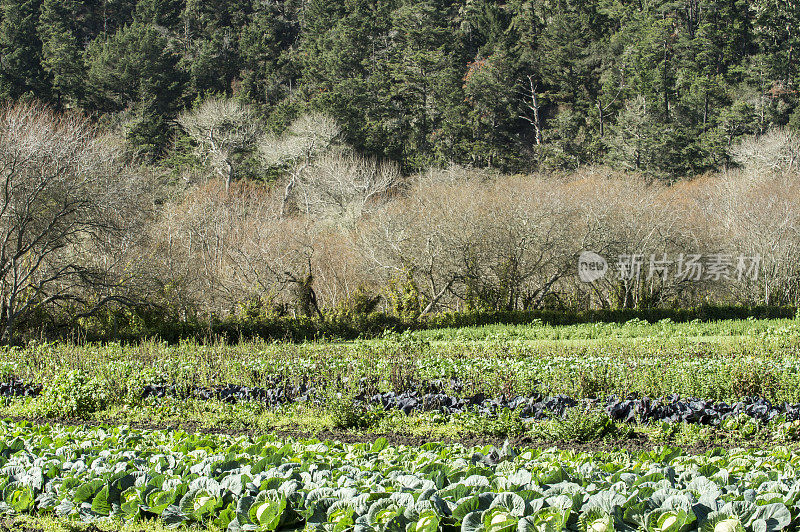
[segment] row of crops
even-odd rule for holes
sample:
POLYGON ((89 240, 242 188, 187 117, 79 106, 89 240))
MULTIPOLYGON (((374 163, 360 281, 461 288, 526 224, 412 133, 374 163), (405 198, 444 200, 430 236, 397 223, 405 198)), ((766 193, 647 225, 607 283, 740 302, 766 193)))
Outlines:
MULTIPOLYGON (((800 404, 773 404, 763 398, 747 397, 729 404, 693 398, 683 398, 676 394, 668 397, 653 398, 633 396, 622 398, 612 395, 604 399, 575 399, 564 395, 548 396, 537 394, 532 396, 488 397, 482 393, 470 396, 455 395, 443 389, 463 389, 463 385, 454 380, 447 383, 432 381, 414 384, 413 388, 400 393, 393 392, 373 393, 361 382, 350 399, 353 405, 363 410, 386 412, 396 410, 408 415, 421 412, 434 412, 447 416, 467 413, 495 417, 506 411, 514 411, 522 422, 565 417, 568 409, 602 410, 614 421, 631 423, 672 422, 698 423, 704 425, 719 425, 728 419, 746 417, 765 423, 776 421, 800 421, 800 404)), ((148 384, 142 388, 141 401, 157 402, 161 399, 187 399, 224 402, 230 404, 251 402, 274 408, 295 404, 311 404, 319 408, 325 408, 332 398, 325 394, 324 386, 297 385, 279 382, 271 388, 251 387, 230 384, 213 388, 197 387, 179 387, 173 384, 148 384)), ((42 398, 43 385, 31 385, 18 380, 0 381, 0 398, 42 398)), ((77 380, 74 375, 66 381, 71 386, 77 380)))
POLYGON ((364 393, 405 392, 430 382, 442 383, 444 392, 466 397, 482 393, 489 397, 504 396, 563 395, 576 399, 636 395, 654 397, 677 395, 713 401, 732 402, 746 397, 761 396, 773 403, 800 403, 800 334, 791 331, 766 338, 748 336, 724 343, 662 338, 611 339, 586 343, 553 342, 541 345, 516 340, 428 342, 411 335, 400 335, 381 340, 343 344, 313 343, 298 345, 253 343, 235 345, 215 344, 184 344, 172 346, 150 342, 131 346, 110 345, 98 346, 40 345, 0 350, 0 381, 20 381, 34 390, 79 369, 98 382, 112 400, 136 400, 151 386, 169 387, 181 393, 198 388, 215 389, 229 385, 267 389, 334 385, 341 390, 365 387, 364 393))
POLYGON ((394 335, 383 339, 345 343, 274 344, 253 342, 234 345, 211 343, 104 345, 29 344, 23 348, 0 349, 0 415, 20 419, 86 419, 177 426, 185 423, 227 430, 289 430, 312 436, 323 430, 349 430, 461 441, 470 438, 526 438, 539 442, 614 440, 627 447, 630 440, 689 446, 790 443, 800 440, 800 336, 791 325, 766 330, 763 323, 759 332, 721 341, 643 336, 583 342, 562 341, 537 343, 512 338, 491 338, 491 331, 481 340, 428 341, 417 334, 394 335))
POLYGON ((0 513, 9 519, 38 518, 135 526, 156 523, 174 528, 189 525, 216 531, 318 530, 328 532, 503 532, 640 530, 658 532, 761 532, 800 529, 800 450, 781 445, 800 440, 800 327, 792 320, 715 324, 631 323, 618 326, 599 324, 568 328, 495 328, 390 335, 382 339, 347 343, 270 344, 261 342, 106 345, 33 344, 0 350, 0 416, 15 416, 0 423, 0 513), (176 427, 187 421, 231 432, 284 428, 308 435, 330 427, 346 439, 371 439, 361 444, 255 436, 189 434, 178 430, 138 430, 123 426, 84 427, 34 424, 18 420, 35 417, 136 421, 176 427), (373 433, 415 434, 411 440, 487 441, 483 437, 525 437, 538 442, 613 442, 650 451, 581 453, 553 448, 477 447, 432 443, 411 447, 391 445, 373 433), (661 442, 700 447, 744 445, 765 447, 690 454, 661 442))
POLYGON ((636 454, 621 452, 588 454, 554 449, 468 448, 430 443, 420 447, 391 446, 384 440, 360 444, 192 434, 175 431, 139 431, 123 427, 79 428, 4 422, 0 422, 0 514, 53 515, 76 521, 110 520, 136 522, 155 518, 172 527, 194 522, 230 531, 311 529, 335 532, 433 532, 439 530, 473 532, 497 532, 645 530, 655 532, 705 531, 710 532, 746 531, 761 532, 795 529, 800 523, 800 455, 781 446, 767 450, 716 452, 691 457, 667 446, 636 454))

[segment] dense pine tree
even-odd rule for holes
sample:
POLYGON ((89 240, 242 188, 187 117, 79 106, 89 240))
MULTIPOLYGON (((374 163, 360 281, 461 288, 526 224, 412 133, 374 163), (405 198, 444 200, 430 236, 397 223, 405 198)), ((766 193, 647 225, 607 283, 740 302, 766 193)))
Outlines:
POLYGON ((510 0, 505 3, 481 0, 0 0, 0 98, 39 98, 59 107, 80 107, 97 117, 110 112, 117 123, 124 123, 130 139, 150 153, 161 154, 172 144, 176 112, 211 94, 233 95, 253 105, 276 133, 307 109, 326 112, 341 124, 346 142, 365 153, 398 160, 406 171, 452 162, 514 170, 571 168, 581 164, 608 163, 662 177, 676 177, 729 165, 730 146, 744 135, 763 133, 774 126, 800 127, 799 93, 800 5, 788 0, 653 0, 642 4, 618 0, 510 0))
POLYGON ((42 44, 36 31, 41 7, 41 0, 1 0, 0 5, 0 61, 0 97, 7 99, 28 98, 49 98, 50 89, 42 63, 42 44))
POLYGON ((78 2, 71 0, 44 0, 37 30, 42 43, 42 65, 47 74, 52 85, 52 94, 57 106, 72 105, 82 102, 86 72, 83 58, 83 52, 79 40, 80 30, 77 26, 79 7, 78 2))

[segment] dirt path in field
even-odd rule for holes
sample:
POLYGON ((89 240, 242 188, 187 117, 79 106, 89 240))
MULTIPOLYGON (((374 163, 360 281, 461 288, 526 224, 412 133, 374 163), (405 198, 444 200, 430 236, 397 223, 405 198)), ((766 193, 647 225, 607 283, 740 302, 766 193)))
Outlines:
MULTIPOLYGON (((483 447, 489 445, 501 447, 507 439, 481 435, 458 438, 447 438, 433 439, 405 434, 389 433, 370 433, 345 430, 304 431, 299 429, 289 430, 269 430, 258 428, 208 428, 195 423, 171 424, 156 424, 128 423, 123 420, 111 421, 99 421, 76 419, 59 419, 12 417, 6 418, 16 422, 27 421, 35 425, 63 425, 88 427, 126 425, 134 429, 151 430, 180 430, 190 433, 241 435, 255 437, 269 434, 279 437, 289 437, 295 439, 310 439, 338 441, 349 443, 370 443, 381 437, 386 438, 390 444, 418 447, 430 442, 450 444, 460 444, 466 447, 483 447)), ((643 436, 633 438, 600 440, 591 442, 549 441, 531 439, 527 437, 508 439, 509 443, 516 448, 547 448, 551 447, 582 452, 590 452, 623 450, 635 453, 653 450, 660 445, 651 441, 643 436)), ((763 442, 751 441, 732 441, 730 442, 685 446, 669 445, 680 447, 688 454, 701 454, 716 448, 763 448, 763 442)))

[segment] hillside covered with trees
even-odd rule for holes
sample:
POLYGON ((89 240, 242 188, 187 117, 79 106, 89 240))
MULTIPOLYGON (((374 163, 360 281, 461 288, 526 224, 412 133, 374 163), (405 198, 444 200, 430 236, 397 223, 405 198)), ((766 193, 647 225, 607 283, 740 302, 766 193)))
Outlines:
POLYGON ((6 100, 39 99, 59 109, 77 108, 123 132, 133 147, 154 160, 180 165, 189 142, 175 120, 182 110, 196 106, 210 95, 234 97, 251 106, 269 130, 278 135, 297 117, 309 111, 324 112, 341 125, 345 140, 359 153, 397 162, 404 173, 452 163, 512 171, 567 169, 598 163, 666 178, 689 176, 729 165, 731 147, 742 136, 762 133, 774 126, 800 127, 797 87, 799 82, 800 8, 794 2, 765 0, 511 0, 505 3, 486 0, 1 0, 0 11, 0 96, 6 100))
POLYGON ((249 334, 308 337, 332 332, 343 322, 352 336, 393 323, 413 323, 450 311, 475 314, 670 309, 723 305, 799 306, 800 302, 800 108, 797 95, 800 7, 787 1, 687 0, 682 2, 558 1, 360 1, 0 0, 0 342, 53 334, 103 338, 207 334, 217 326, 249 334), (595 267, 598 256, 608 261, 602 277, 586 280, 581 264, 595 267))

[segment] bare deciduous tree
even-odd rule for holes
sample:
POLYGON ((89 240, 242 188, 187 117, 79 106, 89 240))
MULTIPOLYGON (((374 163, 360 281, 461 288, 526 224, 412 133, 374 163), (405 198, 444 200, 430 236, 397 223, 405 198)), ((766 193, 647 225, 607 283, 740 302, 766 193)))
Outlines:
POLYGON ((5 342, 13 340, 16 327, 36 310, 68 301, 86 314, 113 300, 124 300, 123 284, 113 271, 119 266, 106 250, 124 247, 124 241, 137 233, 130 224, 138 217, 135 174, 126 171, 112 143, 102 137, 86 119, 74 114, 57 115, 41 105, 19 104, 0 109, 0 339, 5 342))
POLYGON ((732 149, 733 160, 745 170, 746 174, 758 178, 767 173, 781 173, 796 172, 800 164, 800 134, 788 128, 777 128, 768 131, 762 135, 744 139, 732 149))
POLYGON ((380 162, 373 158, 365 158, 353 153, 343 152, 331 152, 320 157, 298 178, 297 189, 298 200, 306 214, 325 219, 335 219, 346 223, 355 221, 365 212, 381 200, 386 200, 390 192, 400 184, 401 175, 397 165, 389 162, 380 162))
POLYGON ((259 142, 258 149, 260 157, 266 165, 284 167, 288 169, 289 175, 285 188, 280 212, 281 218, 285 215, 295 187, 303 174, 309 167, 317 156, 329 150, 340 134, 341 130, 337 123, 329 116, 318 113, 313 113, 302 116, 293 122, 285 133, 280 137, 269 135, 263 137, 259 142))
POLYGON ((249 153, 254 149, 260 133, 260 128, 257 120, 249 107, 234 99, 209 98, 195 109, 184 112, 178 118, 178 122, 191 137, 197 142, 200 156, 207 161, 225 183, 227 191, 235 177, 240 157, 249 153))

